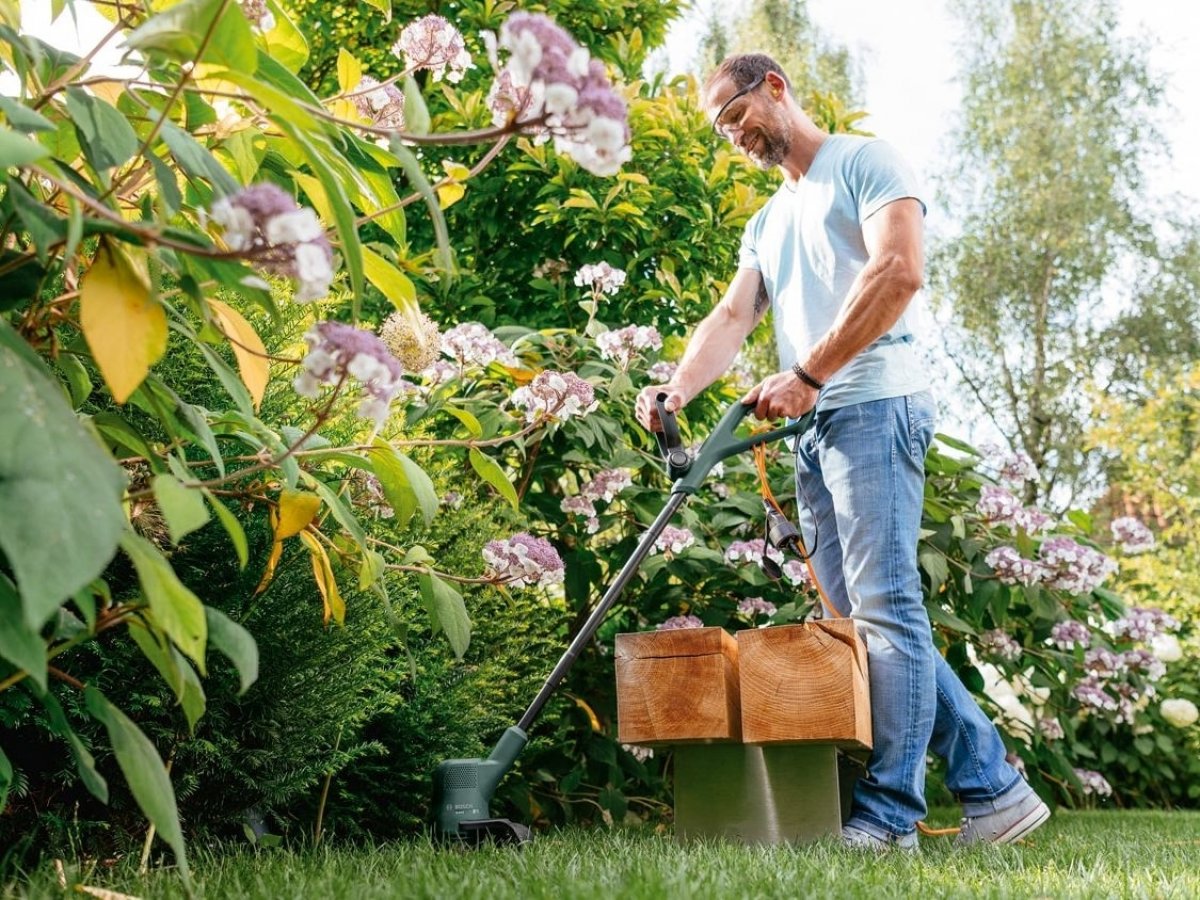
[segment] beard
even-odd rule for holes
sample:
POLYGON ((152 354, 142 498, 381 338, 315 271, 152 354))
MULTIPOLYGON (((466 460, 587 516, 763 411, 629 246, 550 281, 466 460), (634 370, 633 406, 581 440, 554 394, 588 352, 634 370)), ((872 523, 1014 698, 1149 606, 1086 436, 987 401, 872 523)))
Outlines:
POLYGON ((751 152, 747 154, 748 158, 762 170, 769 170, 780 164, 787 156, 790 150, 790 138, 785 130, 769 131, 764 129, 759 131, 751 152))

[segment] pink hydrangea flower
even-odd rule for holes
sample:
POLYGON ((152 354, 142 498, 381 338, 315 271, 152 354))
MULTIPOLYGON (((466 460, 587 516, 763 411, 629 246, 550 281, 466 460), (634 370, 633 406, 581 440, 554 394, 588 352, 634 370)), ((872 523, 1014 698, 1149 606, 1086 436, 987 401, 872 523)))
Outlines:
POLYGON ((1062 725, 1057 718, 1046 718, 1044 717, 1037 720, 1037 729, 1043 738, 1049 741, 1062 740, 1065 736, 1065 732, 1062 725))
POLYGON ((492 48, 509 51, 507 60, 490 94, 496 124, 502 125, 514 120, 544 120, 544 130, 554 135, 557 149, 571 156, 584 168, 597 175, 613 175, 631 155, 626 105, 612 88, 602 63, 593 59, 570 35, 544 14, 516 12, 505 21, 497 38, 487 38, 492 48))
POLYGON ((611 294, 617 293, 626 280, 626 274, 623 270, 614 268, 606 262, 602 261, 595 264, 586 264, 577 271, 574 277, 574 285, 590 287, 598 293, 611 294))
POLYGON ((1039 549, 1039 559, 1045 569, 1044 582, 1049 587, 1065 590, 1074 594, 1086 594, 1098 587, 1118 569, 1116 563, 1101 552, 1080 544, 1067 537, 1053 537, 1043 542, 1039 549))
POLYGON ((514 368, 518 363, 510 348, 501 341, 483 324, 476 322, 467 322, 454 326, 443 333, 441 337, 441 348, 443 353, 456 360, 462 369, 472 366, 485 367, 495 362, 514 368))
POLYGON ((561 421, 574 416, 583 416, 598 408, 593 386, 573 373, 545 371, 538 374, 529 385, 517 389, 510 398, 513 405, 524 409, 526 421, 531 424, 543 419, 552 418, 561 421))
POLYGON ((376 334, 345 324, 327 321, 315 324, 304 336, 311 348, 301 363, 302 370, 294 382, 294 389, 303 396, 316 398, 322 385, 339 384, 351 377, 360 383, 366 396, 358 408, 359 415, 381 425, 387 416, 393 399, 400 393, 414 387, 404 381, 402 368, 376 334))
POLYGON ((265 271, 293 279, 297 284, 296 301, 306 302, 325 296, 333 279, 333 253, 323 227, 312 208, 300 208, 291 195, 272 182, 260 182, 214 202, 207 216, 223 228, 223 238, 229 249, 265 271))
POLYGON ((1073 771, 1081 783, 1083 795, 1094 795, 1100 797, 1110 797, 1113 792, 1112 786, 1099 772, 1077 768, 1073 771))
POLYGON ((644 350, 660 350, 662 346, 661 337, 654 326, 637 326, 631 325, 620 329, 601 332, 595 339, 602 358, 616 362, 620 368, 627 369, 631 361, 644 350))
POLYGON ((674 554, 678 554, 695 544, 695 538, 692 532, 686 528, 667 525, 654 542, 654 552, 670 552, 674 554))
POLYGON ((681 615, 666 619, 656 627, 660 631, 669 630, 674 630, 705 627, 701 619, 693 615, 681 615))
POLYGON ((1044 574, 1043 567, 1037 562, 1022 558, 1014 547, 1002 546, 990 551, 984 559, 996 573, 998 579, 1005 584, 1014 584, 1031 585, 1039 582, 1044 574))
POLYGON ((1146 552, 1153 549, 1155 545, 1155 538, 1150 529, 1137 519, 1129 516, 1114 519, 1111 525, 1111 529, 1114 541, 1120 545, 1123 552, 1131 555, 1146 552))
POLYGON ((1016 514, 1021 508, 1021 504, 1014 495, 1005 488, 991 485, 983 485, 980 491, 980 497, 976 505, 976 509, 985 521, 995 524, 1008 524, 1012 522, 1016 514))
POLYGON ((761 565, 764 553, 771 559, 782 566, 784 559, 782 552, 767 544, 763 538, 746 541, 734 541, 727 547, 724 555, 726 562, 731 563, 743 561, 761 565))
POLYGON ((783 574, 788 580, 791 585, 807 588, 813 586, 811 577, 806 564, 799 560, 792 559, 783 564, 782 569, 783 574))
POLYGON ((1117 637, 1125 637, 1135 641, 1152 641, 1162 634, 1179 630, 1180 624, 1178 620, 1156 608, 1134 607, 1112 623, 1113 634, 1117 637))
POLYGON ((361 116, 375 126, 399 130, 404 129, 404 95, 393 83, 382 84, 373 77, 365 75, 351 93, 351 100, 361 116))
POLYGON ((1015 661, 1021 657, 1023 650, 1021 644, 1001 629, 994 629, 982 633, 979 638, 979 645, 981 650, 991 656, 1006 661, 1015 661))
POLYGON ((777 611, 776 606, 768 601, 761 597, 753 597, 751 598, 745 598, 740 601, 737 608, 738 613, 751 619, 761 616, 768 618, 774 615, 777 611))
POLYGON ((461 34, 450 22, 440 15, 429 14, 408 24, 391 48, 394 55, 401 59, 409 70, 429 69, 434 81, 440 81, 444 76, 448 82, 458 83, 467 69, 472 67, 472 61, 461 34))
POLYGON ((524 533, 519 533, 505 540, 495 540, 487 543, 482 551, 483 558, 498 579, 513 586, 548 586, 562 583, 565 576, 565 566, 559 554, 547 540, 524 533))
POLYGON ((1118 708, 1117 700, 1105 691, 1102 681, 1096 675, 1088 675, 1078 681, 1071 690, 1072 696, 1084 707, 1099 711, 1110 712, 1115 712, 1118 708))
POLYGON ((1035 507, 1031 506, 1017 510, 1012 519, 1012 524, 1023 530, 1028 534, 1032 535, 1049 530, 1054 525, 1054 519, 1035 507))
POLYGON ((241 0, 240 4, 243 14, 253 30, 262 35, 275 29, 276 21, 265 0, 241 0))
POLYGON ((1052 628, 1050 637, 1053 643, 1061 650, 1071 650, 1077 647, 1088 648, 1092 643, 1092 632, 1084 623, 1071 620, 1056 623, 1052 628))
POLYGON ((675 375, 677 368, 677 364, 673 362, 660 361, 650 366, 648 370, 648 376, 653 383, 662 384, 668 383, 675 375))
POLYGON ((1166 673, 1165 663, 1149 650, 1139 648, 1124 651, 1121 655, 1121 664, 1128 672, 1141 672, 1148 681, 1159 681, 1166 673))

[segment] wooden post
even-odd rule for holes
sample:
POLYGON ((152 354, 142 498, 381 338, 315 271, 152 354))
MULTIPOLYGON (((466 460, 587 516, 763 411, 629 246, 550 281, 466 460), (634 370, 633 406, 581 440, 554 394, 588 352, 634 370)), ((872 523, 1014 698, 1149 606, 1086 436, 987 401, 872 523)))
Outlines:
POLYGON ((738 699, 738 644, 725 630, 716 627, 618 634, 615 651, 618 704, 618 738, 622 743, 653 745, 711 741, 739 741, 741 737, 741 717, 738 699))
POLYGON ((849 749, 870 749, 872 742, 866 648, 851 619, 831 619, 796 625, 739 631, 738 635, 743 741, 756 744, 821 742, 849 749))

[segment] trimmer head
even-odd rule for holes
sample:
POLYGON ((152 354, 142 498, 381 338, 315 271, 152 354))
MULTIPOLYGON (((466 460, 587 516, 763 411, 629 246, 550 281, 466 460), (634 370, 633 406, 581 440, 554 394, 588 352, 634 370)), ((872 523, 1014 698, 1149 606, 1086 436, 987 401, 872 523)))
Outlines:
POLYGON ((489 808, 495 788, 510 768, 528 739, 525 733, 517 727, 507 729, 488 758, 450 759, 439 764, 433 775, 433 801, 436 831, 444 838, 460 840, 475 846, 485 842, 523 844, 531 838, 529 827, 508 820, 492 817, 489 808))

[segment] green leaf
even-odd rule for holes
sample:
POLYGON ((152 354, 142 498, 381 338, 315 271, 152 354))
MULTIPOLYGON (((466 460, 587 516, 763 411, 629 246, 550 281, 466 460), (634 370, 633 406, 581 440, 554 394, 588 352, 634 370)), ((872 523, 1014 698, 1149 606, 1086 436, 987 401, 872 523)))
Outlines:
POLYGON ((392 0, 364 0, 368 5, 381 11, 384 16, 384 24, 390 23, 392 16, 392 0))
POLYGON ((213 510, 233 543, 239 562, 240 569, 244 569, 248 563, 248 544, 245 532, 240 522, 228 508, 205 488, 204 494, 213 510))
POLYGON ((382 440, 377 438, 375 447, 369 454, 386 497, 396 512, 396 526, 403 529, 418 508, 421 510, 425 523, 429 524, 436 514, 439 504, 437 493, 432 481, 422 468, 405 455, 395 450, 382 440))
POLYGON ((69 407, 59 384, 7 322, 0 319, 0 434, 7 436, 0 443, 0 517, 0 547, 6 556, 22 598, 26 625, 38 631, 64 600, 96 578, 113 556, 126 523, 121 501, 125 480, 122 471, 69 407))
POLYGON ((8 794, 14 779, 14 772, 11 763, 1 747, 0 750, 0 812, 2 814, 6 806, 8 794))
POLYGON ((365 276, 398 311, 413 311, 416 304, 416 289, 411 279, 392 263, 364 246, 361 250, 365 276))
POLYGON ((515 511, 519 508, 519 500, 515 489, 503 469, 498 463, 475 448, 471 448, 469 452, 470 463, 478 475, 485 481, 496 489, 510 504, 515 511))
POLYGON ((363 554, 359 572, 359 590, 364 591, 370 589, 378 580, 386 569, 386 561, 382 554, 372 550, 366 550, 363 554))
POLYGON ((62 375, 70 393, 72 405, 76 409, 82 406, 90 396, 95 386, 87 370, 78 357, 70 353, 61 353, 56 360, 56 365, 62 375))
POLYGON ((225 655, 233 664, 239 675, 240 681, 239 695, 244 694, 257 679, 259 670, 259 655, 256 643, 250 632, 220 611, 210 606, 205 606, 208 627, 209 639, 213 647, 225 655))
POLYGON ((49 260, 51 247, 66 237, 66 221, 58 216, 46 205, 32 195, 19 181, 11 180, 8 184, 8 198, 26 230, 37 251, 40 263, 46 264, 49 260))
POLYGON ((142 622, 132 619, 127 622, 129 632, 139 648, 171 688, 184 712, 190 731, 194 734, 195 724, 204 714, 206 703, 204 692, 194 671, 188 663, 168 642, 164 643, 142 622))
POLYGON ((975 635, 976 631, 971 625, 953 613, 946 610, 936 601, 926 600, 925 607, 931 621, 959 632, 975 635))
POLYGON ((199 143, 192 135, 170 122, 164 122, 160 134, 178 165, 189 178, 205 180, 219 196, 235 193, 239 188, 238 183, 211 153, 208 149, 199 143))
POLYGON ((147 158, 155 172, 155 176, 159 187, 159 196, 164 207, 165 217, 170 219, 178 212, 183 203, 183 198, 179 188, 176 173, 156 153, 147 153, 147 158))
POLYGON ((0 249, 0 265, 7 265, 19 259, 26 258, 24 262, 0 276, 0 313, 24 307, 37 296, 41 284, 47 270, 39 261, 32 257, 25 258, 24 254, 10 248, 0 249))
POLYGON ((133 562, 138 575, 144 597, 149 605, 154 622, 204 673, 204 657, 207 629, 203 605, 197 596, 180 582, 170 564, 154 545, 132 532, 126 532, 121 536, 120 545, 133 562))
POLYGON ((205 506, 203 497, 200 491, 186 487, 179 479, 167 474, 159 474, 153 481, 153 490, 155 498, 167 522, 172 543, 176 545, 188 534, 204 526, 209 520, 209 514, 205 506))
POLYGON ((434 625, 435 632, 440 629, 444 632, 456 656, 461 659, 469 645, 471 632, 471 623, 461 594, 439 577, 432 575, 421 575, 419 579, 423 598, 434 625))
POLYGON ((16 166, 24 166, 50 156, 50 151, 40 143, 29 139, 15 131, 0 126, 0 169, 6 169, 16 166))
POLYGON ((304 34, 300 31, 282 6, 274 0, 266 0, 269 9, 275 21, 275 27, 263 36, 270 56, 294 73, 298 73, 309 59, 310 49, 304 34))
POLYGON ((5 115, 10 125, 17 130, 26 133, 41 131, 52 132, 56 130, 56 126, 50 120, 11 97, 0 96, 0 109, 5 115))
POLYGON ((416 135, 424 135, 429 133, 431 125, 430 115, 419 85, 414 77, 410 74, 405 76, 403 89, 404 97, 404 127, 406 132, 416 135))
POLYGON ((90 686, 85 689, 85 703, 91 715, 105 726, 118 764, 138 805, 163 839, 173 850, 184 882, 190 886, 190 873, 173 790, 168 774, 155 747, 136 725, 94 687, 90 686))
POLYGON ((1094 526, 1094 522, 1093 517, 1081 510, 1069 510, 1065 515, 1065 518, 1086 534, 1090 534, 1094 526))
POLYGON ((95 761, 87 748, 73 731, 60 704, 54 694, 48 690, 40 692, 34 690, 35 694, 46 709, 49 727, 52 732, 60 737, 68 744, 76 761, 77 770, 89 792, 103 803, 108 803, 108 791, 107 782, 95 767, 95 761))
POLYGON ((125 45, 136 50, 160 53, 181 63, 200 62, 250 74, 256 70, 257 50, 249 25, 238 4, 217 0, 184 0, 152 16, 125 37, 125 45))
POLYGON ((17 668, 26 672, 45 691, 47 687, 47 665, 46 644, 38 630, 30 628, 22 615, 20 598, 12 582, 0 572, 0 656, 17 668))
POLYGON ((112 106, 78 87, 68 87, 66 92, 68 113, 78 135, 82 149, 88 161, 95 169, 103 171, 123 164, 132 158, 139 146, 138 138, 126 117, 112 106))
POLYGON ((400 162, 406 176, 423 198, 430 213, 438 249, 438 260, 448 279, 453 279, 455 271, 453 256, 443 210, 431 184, 425 176, 415 155, 400 140, 393 138, 388 147, 400 162))
POLYGON ((939 432, 934 435, 936 440, 952 448, 974 456, 980 456, 980 452, 971 445, 961 440, 939 432))
POLYGON ((457 419, 466 427, 469 434, 473 437, 477 438, 482 436, 483 432, 483 428, 477 417, 468 411, 451 405, 442 407, 442 411, 452 416, 457 419))
POLYGON ((919 560, 921 567, 929 574, 931 585, 931 593, 936 595, 949 576, 949 567, 946 559, 940 552, 929 550, 919 553, 919 560))
POLYGON ((362 549, 366 550, 368 542, 367 536, 363 528, 351 511, 336 493, 327 485, 307 473, 302 473, 302 479, 306 486, 311 486, 326 504, 334 518, 362 549))

